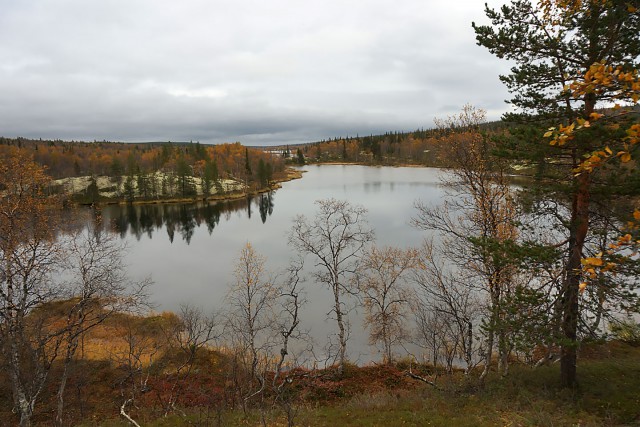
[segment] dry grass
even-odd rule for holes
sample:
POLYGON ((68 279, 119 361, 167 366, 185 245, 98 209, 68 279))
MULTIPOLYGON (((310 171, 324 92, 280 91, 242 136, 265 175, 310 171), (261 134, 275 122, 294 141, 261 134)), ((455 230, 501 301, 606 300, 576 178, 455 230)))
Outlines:
MULTIPOLYGON (((580 384, 574 391, 560 388, 558 364, 535 369, 525 366, 513 366, 508 377, 490 376, 484 387, 459 372, 438 377, 439 390, 409 378, 404 365, 346 366, 345 375, 339 376, 333 369, 313 371, 299 369, 287 372, 294 379, 289 387, 289 396, 297 409, 296 420, 299 425, 336 426, 452 425, 461 426, 563 426, 640 425, 640 348, 617 342, 583 345, 578 372, 580 384)), ((270 425, 287 425, 280 406, 269 403, 260 411, 254 408, 245 414, 232 406, 234 391, 233 370, 227 353, 206 349, 200 353, 190 377, 180 384, 180 410, 165 418, 158 403, 174 381, 174 368, 179 363, 180 351, 167 347, 165 330, 170 329, 178 319, 171 313, 161 313, 143 317, 116 315, 95 328, 85 337, 81 351, 82 358, 75 365, 67 389, 68 420, 73 425, 128 425, 118 415, 120 406, 132 383, 127 378, 126 358, 129 351, 127 337, 132 335, 146 346, 142 353, 143 369, 149 380, 149 392, 137 396, 136 406, 129 411, 142 425, 175 426, 188 424, 203 425, 259 425, 263 416, 270 425)), ((5 371, 0 373, 0 402, 0 425, 12 425, 16 420, 11 410, 11 396, 5 371)), ((38 405, 35 423, 41 425, 50 424, 55 404, 55 384, 51 383, 38 405)), ((63 305, 52 305, 48 314, 63 313, 63 305)), ((61 366, 56 365, 50 376, 57 379, 61 366)), ((428 367, 414 367, 414 371, 427 375, 428 367)))

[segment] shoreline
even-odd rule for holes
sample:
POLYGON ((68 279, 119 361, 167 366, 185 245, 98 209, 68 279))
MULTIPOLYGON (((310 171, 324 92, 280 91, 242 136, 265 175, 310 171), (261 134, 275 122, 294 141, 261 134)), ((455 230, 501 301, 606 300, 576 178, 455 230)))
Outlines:
MULTIPOLYGON (((357 162, 328 161, 324 162, 307 163, 304 165, 291 165, 287 166, 284 172, 285 176, 279 179, 275 179, 271 185, 265 188, 256 189, 249 191, 234 191, 224 194, 214 194, 206 197, 201 194, 194 197, 180 197, 156 199, 140 199, 131 201, 127 201, 122 199, 109 199, 91 203, 86 203, 69 200, 71 205, 80 206, 136 205, 165 204, 193 203, 198 202, 220 202, 233 201, 248 197, 266 193, 280 189, 283 183, 303 178, 305 171, 295 167, 308 166, 360 166, 369 167, 418 168, 447 169, 445 166, 432 166, 421 164, 397 163, 399 164, 369 164, 357 162)), ((527 174, 515 173, 509 176, 514 179, 518 179, 529 178, 527 174)))
POLYGON ((216 194, 208 196, 198 195, 194 197, 187 197, 159 199, 135 200, 131 201, 121 200, 107 200, 91 203, 70 202, 72 205, 81 206, 93 206, 124 205, 139 205, 162 204, 172 204, 202 202, 221 202, 238 200, 247 197, 270 192, 281 188, 283 183, 302 178, 304 171, 297 170, 289 167, 285 171, 286 177, 274 180, 273 184, 267 187, 251 191, 237 191, 224 194, 216 194))
POLYGON ((399 163, 397 164, 370 164, 359 162, 351 162, 337 161, 333 162, 329 161, 327 162, 320 162, 306 163, 305 166, 319 165, 334 165, 355 166, 378 167, 399 167, 422 168, 436 168, 440 169, 443 167, 434 166, 430 166, 422 164, 399 163))

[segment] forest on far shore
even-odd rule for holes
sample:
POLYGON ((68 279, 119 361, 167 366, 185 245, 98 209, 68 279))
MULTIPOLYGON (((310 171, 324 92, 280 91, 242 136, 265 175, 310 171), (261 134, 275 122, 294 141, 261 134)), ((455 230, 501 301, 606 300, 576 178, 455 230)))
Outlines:
MULTIPOLYGON (((292 178, 291 173, 286 170, 287 165, 297 165, 338 162, 368 165, 410 165, 434 167, 456 166, 450 163, 439 139, 442 135, 442 128, 402 133, 394 132, 363 137, 341 138, 291 146, 247 147, 238 142, 212 145, 197 142, 181 143, 165 142, 131 143, 100 141, 89 142, 0 137, 0 155, 6 154, 10 146, 32 156, 35 162, 46 168, 47 174, 57 181, 58 191, 65 193, 75 202, 87 204, 102 202, 126 201, 182 200, 197 198, 221 198, 270 189, 275 184, 292 178)), ((485 131, 492 133, 506 130, 506 125, 497 122, 481 125, 485 131)))
POLYGON ((267 190, 276 182, 287 179, 284 157, 258 149, 245 147, 240 142, 217 145, 205 145, 198 143, 145 143, 85 142, 50 140, 33 140, 19 137, 13 139, 0 137, 0 156, 8 156, 10 149, 16 149, 32 157, 35 162, 45 168, 48 176, 58 181, 59 190, 68 193, 75 202, 90 204, 105 201, 121 201, 207 198, 211 196, 224 197, 234 192, 247 193, 267 190), (81 177, 87 178, 82 180, 68 180, 81 177))

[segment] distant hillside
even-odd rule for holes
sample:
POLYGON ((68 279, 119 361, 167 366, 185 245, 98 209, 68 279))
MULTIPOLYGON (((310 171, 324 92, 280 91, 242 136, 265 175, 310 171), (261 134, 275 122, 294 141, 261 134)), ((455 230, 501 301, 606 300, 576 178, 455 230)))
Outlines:
MULTIPOLYGON (((400 164, 417 165, 436 167, 446 166, 447 160, 443 157, 438 138, 442 134, 442 130, 433 128, 403 132, 393 131, 378 135, 338 137, 331 139, 301 144, 294 144, 265 147, 261 148, 266 151, 280 153, 285 158, 292 162, 304 163, 331 162, 340 162, 383 165, 396 165, 400 164)), ((495 131, 509 127, 507 123, 500 121, 495 121, 482 124, 481 128, 486 131, 495 131)))

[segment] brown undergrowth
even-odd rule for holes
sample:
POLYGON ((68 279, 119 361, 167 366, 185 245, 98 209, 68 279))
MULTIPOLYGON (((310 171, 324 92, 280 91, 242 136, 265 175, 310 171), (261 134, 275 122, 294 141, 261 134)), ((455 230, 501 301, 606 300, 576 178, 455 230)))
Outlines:
MULTIPOLYGON (((428 366, 412 366, 412 372, 436 381, 437 388, 408 377, 409 362, 381 365, 358 366, 347 364, 342 376, 334 369, 291 369, 281 375, 287 381, 283 392, 266 386, 263 394, 244 407, 238 389, 237 367, 230 351, 210 347, 198 352, 188 375, 176 375, 177 369, 183 362, 181 350, 169 345, 166 332, 179 320, 173 313, 160 313, 144 317, 124 315, 113 316, 85 336, 67 384, 65 422, 69 425, 129 425, 119 414, 124 401, 133 396, 133 401, 126 409, 129 415, 143 425, 280 425, 287 425, 285 401, 292 421, 300 425, 607 425, 640 423, 640 348, 616 341, 590 344, 582 347, 579 366, 580 386, 574 390, 562 390, 557 379, 558 366, 553 364, 536 368, 516 364, 507 378, 491 375, 482 387, 475 374, 465 377, 462 372, 438 373, 428 366), (169 411, 167 404, 175 394, 175 405, 169 411), (139 348, 132 348, 132 339, 139 348), (132 363, 132 357, 140 362, 132 363)), ((55 366, 50 375, 49 386, 38 405, 33 421, 37 425, 52 425, 55 415, 55 382, 61 367, 55 366)), ((0 419, 2 425, 16 425, 18 420, 12 412, 11 392, 5 370, 0 375, 0 419)), ((272 374, 266 374, 267 385, 271 384, 272 374)))

